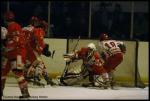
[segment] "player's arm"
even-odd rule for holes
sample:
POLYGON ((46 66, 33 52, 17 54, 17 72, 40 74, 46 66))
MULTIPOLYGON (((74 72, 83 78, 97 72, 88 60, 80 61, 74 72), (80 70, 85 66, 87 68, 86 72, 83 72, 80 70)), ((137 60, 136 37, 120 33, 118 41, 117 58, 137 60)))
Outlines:
POLYGON ((69 61, 67 62, 77 60, 81 58, 79 58, 80 50, 76 50, 76 51, 71 53, 65 54, 63 54, 64 60, 69 61))

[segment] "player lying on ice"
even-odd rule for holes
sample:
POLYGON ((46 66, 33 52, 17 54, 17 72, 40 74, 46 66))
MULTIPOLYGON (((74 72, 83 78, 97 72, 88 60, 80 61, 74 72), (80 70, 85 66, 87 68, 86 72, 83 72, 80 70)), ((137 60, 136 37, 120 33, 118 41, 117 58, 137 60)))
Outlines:
MULTIPOLYGON (((82 66, 84 66, 84 68, 79 74, 77 77, 81 78, 79 79, 85 79, 88 75, 89 77, 89 81, 91 82, 87 85, 88 84, 83 84, 85 87, 85 85, 88 86, 90 85, 95 86, 95 82, 94 75, 98 75, 102 77, 103 81, 103 83, 101 82, 102 83, 104 88, 108 88, 110 86, 108 74, 104 67, 103 66, 103 61, 101 61, 99 53, 96 48, 96 47, 93 43, 89 43, 87 47, 83 47, 79 50, 73 53, 74 54, 69 54, 68 57, 70 60, 68 61, 80 60, 84 61, 83 62, 82 66)), ((65 79, 66 81, 67 76, 66 74, 66 77, 62 77, 61 79, 61 83, 66 84, 65 79)), ((69 76, 69 80, 71 78, 70 74, 69 76)), ((65 55, 65 59, 67 56, 68 55, 65 55)), ((69 86, 69 81, 68 84, 69 86)), ((68 73, 69 75, 69 72, 68 73)), ((73 74, 72 75, 73 77, 73 74)))

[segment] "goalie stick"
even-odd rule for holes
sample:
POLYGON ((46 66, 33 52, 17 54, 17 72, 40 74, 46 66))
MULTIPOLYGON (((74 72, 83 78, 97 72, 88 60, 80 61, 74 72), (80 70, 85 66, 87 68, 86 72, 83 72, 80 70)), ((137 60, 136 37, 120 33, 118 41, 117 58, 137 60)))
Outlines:
POLYGON ((76 44, 73 50, 73 52, 74 52, 78 45, 80 38, 80 36, 79 36, 76 44))

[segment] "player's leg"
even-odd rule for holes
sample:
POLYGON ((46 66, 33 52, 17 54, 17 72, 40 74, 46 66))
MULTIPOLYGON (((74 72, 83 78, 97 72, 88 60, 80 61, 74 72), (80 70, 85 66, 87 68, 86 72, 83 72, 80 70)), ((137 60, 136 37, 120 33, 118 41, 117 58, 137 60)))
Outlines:
POLYGON ((15 74, 15 78, 17 79, 20 90, 21 90, 22 96, 19 97, 22 98, 26 98, 30 97, 30 95, 28 91, 28 84, 24 77, 24 69, 25 57, 25 53, 23 52, 26 52, 22 50, 22 54, 17 55, 17 56, 16 60, 12 61, 11 61, 10 65, 11 63, 11 68, 13 73, 15 74))
POLYGON ((123 55, 121 54, 116 54, 112 56, 113 57, 107 58, 109 59, 105 62, 104 67, 107 71, 108 73, 116 68, 123 60, 123 55))
POLYGON ((42 70, 42 74, 44 78, 47 83, 47 85, 55 85, 55 83, 51 80, 53 79, 49 77, 48 73, 44 64, 45 63, 41 63, 43 64, 42 70))
POLYGON ((35 64, 36 60, 36 57, 31 46, 29 45, 27 48, 26 60, 25 67, 25 77, 29 82, 31 78, 32 79, 34 75, 35 68, 36 62, 35 64))
POLYGON ((25 98, 30 97, 30 95, 28 91, 28 85, 26 84, 28 84, 26 80, 25 79, 23 74, 24 74, 23 70, 17 69, 13 69, 12 72, 14 73, 19 85, 19 87, 21 91, 22 96, 19 97, 21 98, 25 98))
POLYGON ((121 54, 117 54, 112 57, 108 58, 108 59, 104 65, 104 67, 108 73, 109 75, 111 87, 112 89, 114 86, 115 82, 113 78, 115 78, 113 76, 113 72, 118 65, 123 61, 123 55, 121 54))
POLYGON ((2 66, 1 71, 2 69, 1 73, 2 71, 1 78, 1 96, 3 96, 3 93, 5 86, 6 79, 7 75, 9 72, 11 68, 10 67, 9 61, 7 61, 7 59, 4 61, 2 61, 2 66))
MULTIPOLYGON (((93 73, 96 75, 100 75, 102 77, 102 81, 98 82, 100 83, 100 87, 102 83, 104 85, 102 85, 105 89, 110 87, 110 81, 109 76, 107 72, 103 66, 97 66, 93 65, 92 69, 93 67, 93 73)), ((98 79, 98 81, 99 81, 99 80, 98 79)))

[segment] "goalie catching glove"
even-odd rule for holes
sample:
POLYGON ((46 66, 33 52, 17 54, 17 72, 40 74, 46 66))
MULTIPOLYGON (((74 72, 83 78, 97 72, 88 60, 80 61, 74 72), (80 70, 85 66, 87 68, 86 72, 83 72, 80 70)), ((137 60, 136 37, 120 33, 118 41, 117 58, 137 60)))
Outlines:
POLYGON ((63 56, 65 61, 70 62, 70 61, 74 61, 75 59, 75 54, 73 53, 69 53, 71 54, 64 54, 63 56))

